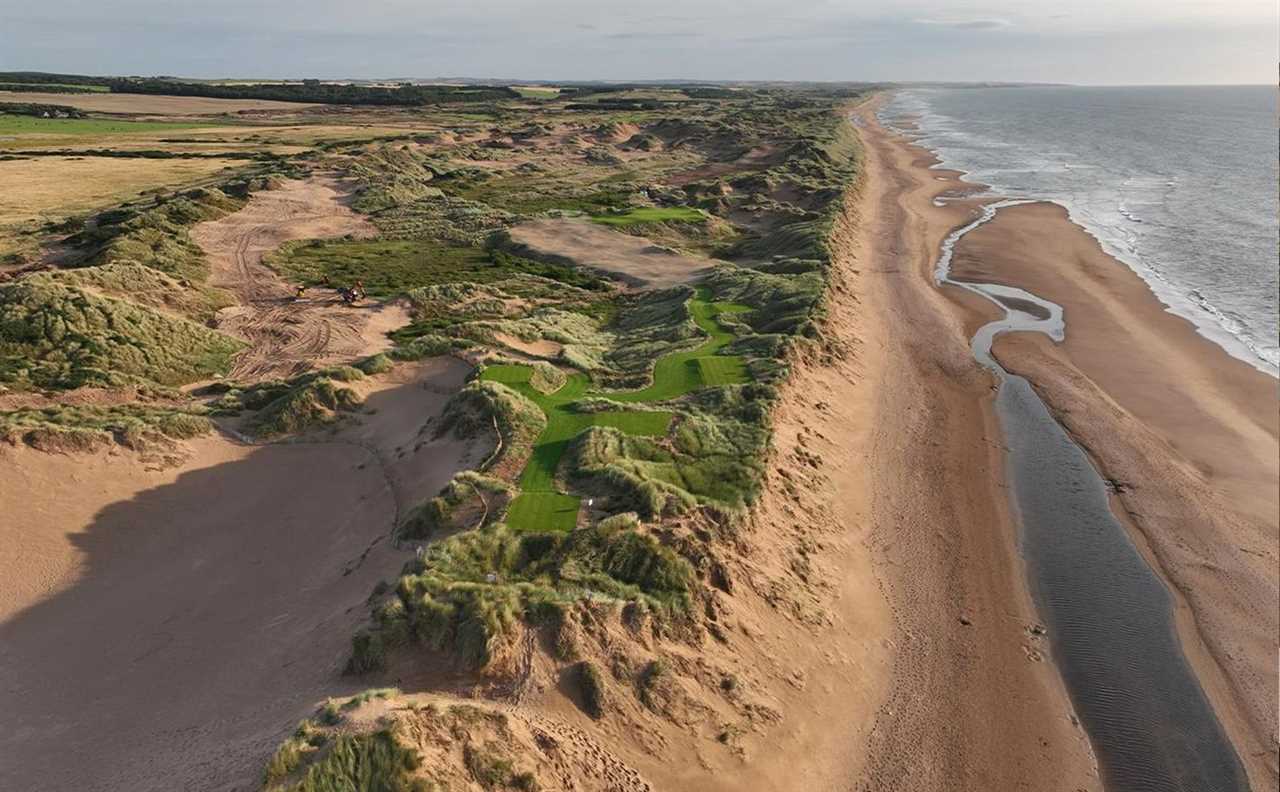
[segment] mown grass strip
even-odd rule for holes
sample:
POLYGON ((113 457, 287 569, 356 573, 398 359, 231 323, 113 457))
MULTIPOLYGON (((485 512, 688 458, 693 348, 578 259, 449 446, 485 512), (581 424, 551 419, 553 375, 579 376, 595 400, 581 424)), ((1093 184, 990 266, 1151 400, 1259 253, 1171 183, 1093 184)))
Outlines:
POLYGON ((682 207, 637 207, 624 213, 595 215, 591 218, 594 223, 616 227, 659 222, 678 222, 701 223, 707 220, 706 214, 696 208, 682 207))
MULTIPOLYGON (((547 425, 534 444, 532 454, 518 481, 522 492, 512 503, 507 518, 508 525, 518 530, 571 530, 576 524, 579 498, 555 491, 554 480, 557 467, 570 441, 590 426, 611 427, 636 436, 662 436, 674 415, 668 411, 627 411, 584 413, 574 411, 572 404, 588 394, 589 379, 582 373, 571 374, 560 389, 550 394, 539 392, 530 382, 534 369, 525 365, 503 364, 486 367, 480 378, 509 386, 534 402, 547 416, 547 425)), ((709 335, 708 340, 694 349, 665 355, 654 364, 653 384, 644 389, 622 392, 591 392, 615 401, 634 403, 666 401, 705 387, 747 382, 746 363, 739 357, 716 354, 735 337, 717 321, 720 315, 751 310, 746 305, 710 302, 708 289, 700 289, 688 304, 695 323, 709 335)))
POLYGON ((508 512, 507 521, 509 525, 523 529, 535 527, 540 530, 571 531, 575 528, 581 500, 576 496, 555 492, 523 492, 511 502, 508 512))
POLYGON ((740 358, 718 355, 719 351, 734 339, 734 335, 723 328, 717 318, 723 314, 744 312, 750 310, 749 306, 724 302, 710 302, 708 290, 699 289, 697 294, 687 305, 696 324, 709 336, 708 340, 696 348, 663 356, 655 363, 652 384, 644 389, 621 392, 606 392, 598 394, 619 402, 639 402, 666 401, 708 386, 730 384, 747 381, 745 366, 740 358), (713 360, 708 365, 717 381, 709 381, 704 374, 703 360, 713 360))

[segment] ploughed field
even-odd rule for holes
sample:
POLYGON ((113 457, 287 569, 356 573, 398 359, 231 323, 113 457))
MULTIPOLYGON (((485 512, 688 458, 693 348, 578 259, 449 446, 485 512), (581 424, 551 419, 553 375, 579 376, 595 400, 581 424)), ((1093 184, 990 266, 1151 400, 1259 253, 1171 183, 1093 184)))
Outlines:
MULTIPOLYGON (((290 663, 323 655, 307 674, 260 676, 251 663, 214 684, 156 658, 121 670, 121 690, 162 674, 175 706, 149 709, 152 728, 131 735, 106 780, 145 790, 170 783, 247 785, 262 766, 268 788, 327 789, 373 772, 382 784, 567 784, 531 758, 538 744, 449 702, 458 688, 519 706, 529 689, 564 698, 594 719, 637 705, 655 728, 675 728, 685 718, 658 704, 679 684, 745 720, 761 711, 717 682, 636 661, 633 705, 605 695, 595 649, 562 633, 550 654, 535 634, 577 624, 591 608, 606 607, 600 625, 642 612, 673 652, 695 633, 714 579, 705 562, 758 498, 770 445, 770 414, 794 350, 817 347, 829 256, 827 238, 857 164, 855 137, 839 111, 856 89, 561 88, 421 88, 433 103, 403 107, 216 97, 217 85, 196 96, 108 93, 68 75, 45 93, 20 87, 0 98, 0 264, 0 445, 0 469, 39 454, 44 482, 91 459, 122 477, 111 490, 132 501, 162 500, 232 457, 307 459, 309 446, 336 459, 325 476, 354 476, 378 514, 308 576, 295 562, 285 583, 276 552, 216 567, 229 586, 270 592, 281 614, 253 621, 264 631, 305 618, 305 637, 290 629, 290 663), (278 694, 237 719, 230 695, 215 739, 225 750, 181 742, 183 691, 213 684, 278 694), (367 716, 416 695, 442 700, 450 734, 490 735, 468 748, 367 716), (353 686, 395 678, 409 689, 346 699, 353 686), (179 483, 163 484, 163 470, 182 470, 179 483), (561 694, 541 677, 568 679, 561 694), (194 765, 190 751, 220 758, 194 765)), ((159 590, 132 549, 98 551, 87 578, 67 537, 93 527, 96 547, 114 547, 121 525, 57 504, 66 487, 27 493, 53 521, 37 543, 41 577, 3 589, 19 652, 95 653, 93 631, 58 645, 59 619, 94 620, 94 588, 129 564, 134 638, 200 646, 159 590)), ((289 522, 291 542, 326 542, 365 507, 325 501, 328 488, 281 464, 235 512, 238 522, 269 533, 280 522, 278 502, 307 483, 308 520, 289 522)), ((58 733, 88 740, 86 723, 54 706, 8 755, 54 750, 58 733)), ((638 779, 635 771, 608 753, 579 743, 583 778, 638 779)), ((58 783, 85 786, 103 766, 96 754, 57 744, 70 761, 58 783)), ((151 509, 128 509, 165 552, 183 554, 151 509)), ((252 603, 210 598, 206 619, 233 624, 252 603)), ((22 764, 0 766, 0 786, 35 778, 22 764)), ((105 692, 82 685, 90 711, 105 692)), ((538 729, 561 729, 539 713, 538 729)))

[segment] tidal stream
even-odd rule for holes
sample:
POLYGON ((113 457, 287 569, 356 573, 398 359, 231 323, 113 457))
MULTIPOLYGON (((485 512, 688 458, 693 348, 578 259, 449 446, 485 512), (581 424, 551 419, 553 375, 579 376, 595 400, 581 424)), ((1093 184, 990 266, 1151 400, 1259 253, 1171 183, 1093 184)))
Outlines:
POLYGON ((1000 305, 1006 316, 980 328, 971 342, 975 358, 998 377, 997 412, 1008 446, 1006 460, 1012 503, 1020 525, 1020 543, 1033 597, 1047 625, 1052 654, 1096 754, 1107 792, 1238 792, 1249 788, 1242 766, 1184 656, 1175 631, 1170 593, 1146 562, 1111 509, 1107 485, 1082 448, 1068 436, 1025 379, 1005 371, 990 353, 995 336, 1009 331, 1040 332, 1059 342, 1066 336, 1062 307, 1018 288, 950 279, 949 269, 954 246, 963 235, 990 220, 1002 208, 1026 201, 1005 201, 988 205, 978 219, 952 233, 945 242, 935 272, 936 281, 964 288, 1000 305))

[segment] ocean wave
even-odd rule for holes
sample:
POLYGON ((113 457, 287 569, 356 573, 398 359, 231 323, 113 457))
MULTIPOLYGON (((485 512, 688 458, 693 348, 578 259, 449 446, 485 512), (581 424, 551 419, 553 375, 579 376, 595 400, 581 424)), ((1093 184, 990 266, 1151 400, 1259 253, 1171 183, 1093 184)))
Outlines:
MULTIPOLYGON (((1143 134, 1101 142, 1090 128, 1060 145, 1036 145, 1063 133, 1058 129, 1045 130, 1033 113, 1007 113, 995 121, 972 101, 979 95, 968 91, 945 112, 936 107, 944 89, 901 90, 881 112, 886 118, 909 110, 913 117, 913 139, 938 155, 940 166, 963 173, 968 181, 988 186, 993 194, 1012 200, 1047 200, 1065 207, 1071 219, 1096 238, 1104 250, 1142 277, 1171 311, 1191 321, 1202 334, 1239 358, 1272 375, 1280 374, 1280 345, 1275 340, 1276 308, 1267 305, 1267 288, 1237 289, 1231 280, 1258 278, 1256 270, 1227 271, 1242 258, 1264 249, 1273 269, 1276 248, 1275 214, 1240 205, 1239 200, 1216 189, 1222 175, 1215 172, 1196 180, 1194 158, 1152 149, 1143 134), (1167 165, 1145 168, 1163 157, 1167 165)), ((1028 97, 1027 92, 1006 92, 1004 96, 1028 97)))

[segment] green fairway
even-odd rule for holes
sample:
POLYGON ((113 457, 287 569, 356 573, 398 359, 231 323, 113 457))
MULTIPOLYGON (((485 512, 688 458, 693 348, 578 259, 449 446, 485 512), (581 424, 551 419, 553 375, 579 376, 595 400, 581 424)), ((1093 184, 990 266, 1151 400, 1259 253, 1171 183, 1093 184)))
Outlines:
POLYGON ((749 311, 749 306, 708 301, 705 289, 699 289, 698 295, 689 301, 688 307, 695 322, 710 338, 701 345, 693 349, 664 356, 655 363, 652 384, 642 390, 619 392, 608 392, 600 394, 615 401, 634 402, 665 401, 704 387, 744 382, 746 373, 740 358, 723 356, 716 354, 735 337, 723 329, 716 317, 722 314, 749 311), (707 372, 711 372, 712 379, 708 379, 707 372))
POLYGON ((597 215, 592 217, 592 221, 600 224, 612 226, 626 226, 643 223, 666 222, 670 221, 699 223, 707 221, 706 215, 697 208, 683 207, 639 207, 620 214, 597 215))
POLYGON ((522 494, 514 501, 508 514, 508 524, 519 530, 569 530, 576 524, 578 498, 555 491, 554 478, 559 462, 571 440, 590 426, 611 427, 636 436, 662 436, 674 415, 667 411, 626 411, 586 413, 573 411, 572 404, 585 396, 602 396, 612 400, 632 403, 666 401, 704 387, 746 382, 747 374, 742 358, 716 354, 734 338, 720 326, 716 316, 749 310, 747 306, 709 301, 707 290, 701 289, 687 304, 695 321, 711 338, 694 349, 665 355, 654 364, 653 384, 641 390, 618 392, 588 392, 589 379, 582 373, 571 374, 561 388, 552 394, 541 393, 530 384, 532 367, 510 363, 485 367, 480 378, 509 386, 534 402, 546 415, 547 425, 535 441, 533 452, 519 479, 522 494))
POLYGON ((580 502, 578 497, 555 492, 535 492, 525 491, 515 498, 509 507, 507 521, 509 525, 528 529, 549 530, 568 532, 573 530, 576 525, 580 502))
POLYGON ((196 128, 213 125, 206 123, 125 121, 91 118, 80 119, 66 118, 42 118, 33 116, 0 114, 0 134, 12 135, 29 134, 43 134, 73 136, 95 136, 196 128))

